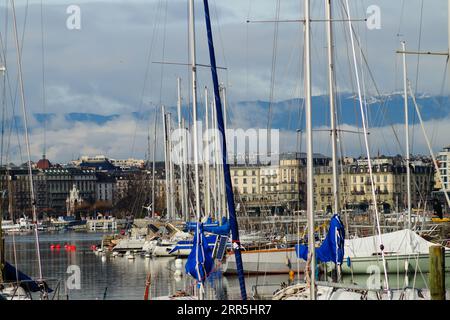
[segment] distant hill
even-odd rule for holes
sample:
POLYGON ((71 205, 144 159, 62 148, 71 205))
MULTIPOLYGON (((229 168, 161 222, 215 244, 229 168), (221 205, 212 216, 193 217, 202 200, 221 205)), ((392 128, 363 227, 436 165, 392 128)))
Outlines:
MULTIPOLYGON (((387 96, 369 99, 367 106, 370 127, 381 127, 386 125, 404 123, 403 98, 400 94, 392 94, 387 96)), ((231 103, 228 109, 229 126, 266 128, 268 124, 269 101, 242 101, 235 103, 231 103)), ((301 108, 303 104, 303 99, 292 99, 272 103, 272 128, 287 130, 293 130, 304 127, 304 115, 301 108)), ((434 96, 420 95, 416 100, 421 107, 421 111, 424 121, 432 119, 441 119, 450 115, 450 104, 449 97, 443 96, 434 96)), ((123 116, 131 117, 136 119, 147 120, 154 115, 153 111, 149 110, 141 113, 101 115, 93 113, 68 113, 63 115, 65 120, 70 123, 93 123, 101 125, 118 119, 123 116)), ((358 100, 352 94, 342 93, 337 98, 339 123, 344 124, 361 126, 361 118, 358 100)), ((313 113, 313 127, 329 126, 329 116, 328 95, 312 97, 313 113)), ((37 113, 33 115, 38 125, 55 118, 57 114, 47 114, 37 113)), ((418 122, 412 102, 410 98, 410 123, 418 122)), ((166 107, 176 117, 176 106, 166 107)), ((199 107, 199 117, 203 115, 203 107, 199 107)), ((189 118, 186 107, 184 107, 184 116, 189 118)), ((21 127, 21 118, 17 116, 17 123, 21 127)))

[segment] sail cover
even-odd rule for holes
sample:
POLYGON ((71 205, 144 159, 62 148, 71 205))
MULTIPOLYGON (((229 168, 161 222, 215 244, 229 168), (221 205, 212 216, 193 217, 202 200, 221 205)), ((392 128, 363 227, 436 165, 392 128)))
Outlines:
POLYGON ((194 278, 199 282, 203 282, 206 278, 208 274, 212 271, 214 265, 214 261, 212 257, 212 253, 205 236, 203 233, 203 226, 199 222, 196 234, 194 236, 194 245, 188 257, 187 262, 185 267, 186 273, 190 274, 194 278))
MULTIPOLYGON (((382 234, 382 238, 384 249, 385 255, 396 254, 408 255, 413 254, 429 254, 429 247, 435 244, 424 239, 415 232, 407 229, 382 234)), ((346 240, 345 243, 345 249, 346 257, 367 257, 374 256, 381 253, 378 235, 366 237, 346 240)), ((446 250, 450 250, 448 247, 446 250)))
MULTIPOLYGON (((33 279, 19 270, 15 270, 17 269, 12 265, 7 262, 6 261, 4 270, 5 272, 5 280, 13 282, 19 281, 21 286, 25 289, 27 289, 32 292, 36 292, 41 291, 41 289, 38 282, 33 280, 33 279)), ((43 284, 45 289, 49 293, 53 292, 53 290, 49 288, 48 287, 44 282, 43 284)))
MULTIPOLYGON (((213 233, 213 234, 226 236, 229 235, 231 226, 230 227, 230 223, 226 217, 222 217, 222 222, 220 226, 218 222, 213 222, 209 221, 205 224, 202 224, 204 233, 205 232, 213 233)), ((186 230, 189 231, 195 231, 197 227, 197 223, 195 222, 190 222, 186 223, 186 230)))
MULTIPOLYGON (((320 247, 316 249, 316 257, 319 261, 324 262, 332 262, 342 264, 344 253, 345 230, 342 222, 336 213, 331 219, 329 229, 326 238, 320 247)), ((305 245, 295 245, 296 249, 297 257, 302 259, 307 260, 308 254, 308 247, 305 245)))

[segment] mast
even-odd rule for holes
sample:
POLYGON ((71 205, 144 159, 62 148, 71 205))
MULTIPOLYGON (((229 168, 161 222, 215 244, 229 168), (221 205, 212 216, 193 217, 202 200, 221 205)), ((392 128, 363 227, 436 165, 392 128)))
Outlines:
POLYGON ((183 137, 182 150, 183 148, 183 168, 184 166, 183 175, 183 180, 182 182, 184 186, 183 201, 185 209, 184 213, 183 213, 185 221, 188 221, 190 218, 189 198, 188 195, 188 178, 187 157, 188 152, 187 141, 187 134, 185 130, 186 126, 185 123, 185 119, 181 119, 181 125, 183 129, 182 135, 183 137))
POLYGON ((167 144, 168 142, 168 149, 169 167, 170 199, 171 218, 176 219, 175 197, 174 186, 174 166, 172 158, 172 143, 171 138, 172 128, 171 113, 168 113, 167 116, 168 139, 167 144))
MULTIPOLYGON (((339 180, 339 172, 337 150, 337 120, 335 106, 335 95, 334 97, 335 90, 334 81, 335 77, 334 68, 333 37, 332 28, 332 7, 331 0, 325 0, 327 26, 327 38, 328 60, 328 77, 329 95, 331 132, 332 142, 332 167, 333 181, 334 213, 340 215, 340 198, 339 187, 340 189, 339 180)), ((341 274, 341 269, 340 264, 336 264, 338 280, 340 282, 341 274)), ((345 220, 346 234, 348 234, 348 219, 345 220)), ((344 215, 347 219, 347 214, 344 215)))
MULTIPOLYGON (((192 84, 192 98, 193 120, 193 144, 194 162, 195 184, 195 209, 197 221, 197 242, 200 237, 199 227, 201 220, 200 197, 199 174, 198 140, 197 115, 197 83, 196 60, 195 30, 194 5, 194 0, 189 0, 189 27, 190 48, 192 84)), ((199 300, 203 300, 203 292, 204 290, 202 281, 200 282, 199 293, 199 300)), ((200 280, 200 272, 197 266, 197 270, 200 280)))
POLYGON ((195 202, 196 216, 199 223, 201 219, 200 200, 199 177, 198 137, 197 118, 197 82, 196 59, 195 30, 194 5, 194 0, 189 0, 189 22, 190 28, 189 32, 190 42, 190 46, 192 86, 192 98, 193 120, 193 144, 194 162, 195 184, 195 202))
POLYGON ((186 187, 185 183, 186 179, 185 178, 184 155, 185 150, 184 149, 184 132, 182 129, 182 120, 181 107, 182 103, 181 90, 181 79, 179 76, 177 79, 177 105, 178 123, 178 127, 180 136, 179 140, 180 146, 179 162, 180 172, 181 202, 182 212, 182 217, 185 215, 188 209, 186 205, 185 196, 185 187, 186 187))
POLYGON ((305 24, 305 96, 306 118, 307 150, 307 209, 308 231, 308 252, 309 256, 308 258, 310 265, 310 296, 311 300, 316 300, 315 281, 315 250, 314 227, 314 213, 313 174, 313 151, 312 128, 312 120, 311 115, 312 111, 311 98, 311 66, 310 31, 310 0, 304 0, 305 24))
POLYGON ((235 210, 235 206, 232 185, 229 165, 227 159, 227 154, 226 135, 220 97, 219 86, 216 63, 212 31, 210 17, 208 0, 204 0, 205 20, 208 39, 208 44, 211 67, 211 71, 214 88, 214 94, 216 109, 217 125, 221 135, 222 141, 222 154, 223 174, 225 182, 226 193, 226 197, 229 213, 229 218, 232 236, 232 240, 235 257, 242 300, 247 300, 247 295, 245 285, 244 273, 241 254, 241 247, 240 243, 238 223, 235 210))
MULTIPOLYGON (((209 215, 211 213, 210 198, 210 168, 209 157, 210 159, 209 139, 206 139, 206 147, 204 157, 205 155, 205 202, 204 200, 205 206, 205 215, 209 215)), ((205 121, 206 131, 207 137, 209 138, 209 118, 208 120, 209 115, 208 108, 209 110, 208 91, 207 87, 205 87, 205 121)))
POLYGON ((27 152, 28 162, 28 169, 30 189, 30 198, 32 210, 32 215, 35 233, 36 251, 38 263, 39 275, 39 280, 43 280, 42 268, 40 251, 38 229, 38 220, 34 187, 32 170, 31 163, 31 153, 29 139, 27 114, 26 110, 24 86, 22 68, 22 59, 21 50, 19 44, 18 34, 17 27, 17 22, 15 8, 15 4, 14 0, 11 0, 13 16, 14 36, 16 48, 17 60, 18 73, 22 106, 22 110, 24 123, 25 133, 25 140, 27 152))
MULTIPOLYGON (((226 89, 222 84, 220 87, 222 93, 223 105, 223 109, 224 115, 223 113, 224 121, 224 128, 225 134, 226 136, 227 128, 227 106, 226 89)), ((226 201, 225 195, 224 193, 222 197, 221 195, 222 207, 222 212, 221 210, 222 217, 224 216, 228 218, 229 216, 226 201)), ((224 181, 223 170, 221 170, 220 179, 221 186, 222 185, 224 185, 224 181)), ((219 222, 220 222, 221 225, 221 219, 219 222)))
MULTIPOLYGON (((216 187, 217 195, 216 200, 217 206, 217 210, 216 214, 220 224, 221 222, 221 218, 223 215, 224 208, 223 205, 222 178, 222 170, 220 162, 221 162, 220 151, 220 143, 219 138, 215 133, 214 137, 215 160, 216 166, 215 176, 216 180, 216 187)), ((217 102, 213 101, 213 120, 215 132, 216 133, 218 128, 217 123, 217 116, 216 103, 217 102)))
POLYGON ((406 166, 407 182, 407 228, 411 230, 411 183, 410 160, 409 137, 409 125, 408 96, 407 79, 406 52, 405 54, 406 49, 406 45, 405 41, 402 41, 402 48, 403 52, 402 56, 403 60, 403 74, 404 96, 404 102, 405 124, 405 146, 406 144, 405 153, 406 166))
POLYGON ((156 206, 155 199, 155 175, 156 167, 155 163, 156 153, 156 137, 157 129, 156 131, 157 123, 157 114, 158 114, 157 110, 157 106, 155 105, 154 134, 153 143, 152 162, 152 212, 152 218, 156 217, 155 216, 155 204, 156 206))
POLYGON ((334 60, 333 49, 332 18, 332 9, 331 0, 325 0, 326 4, 327 35, 328 63, 328 78, 329 94, 330 116, 332 143, 332 151, 333 179, 334 213, 338 214, 340 211, 339 182, 338 164, 337 149, 337 128, 336 121, 335 100, 334 91, 335 93, 334 80, 335 77, 334 72, 334 60))
POLYGON ((162 108, 163 123, 164 139, 164 146, 165 168, 165 186, 166 192, 165 197, 166 195, 166 219, 170 219, 171 212, 170 205, 170 185, 169 178, 170 180, 169 171, 170 171, 168 149, 168 135, 167 120, 167 116, 165 112, 165 108, 163 105, 162 108))

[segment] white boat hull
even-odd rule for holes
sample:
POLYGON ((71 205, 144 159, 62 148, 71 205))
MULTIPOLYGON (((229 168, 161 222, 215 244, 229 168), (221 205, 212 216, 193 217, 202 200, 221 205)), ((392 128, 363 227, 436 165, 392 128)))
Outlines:
MULTIPOLYGON (((300 272, 304 272, 305 262, 302 260, 298 260, 296 257, 294 248, 289 248, 287 249, 271 249, 263 250, 241 251, 241 255, 242 259, 244 272, 247 274, 276 274, 289 273, 290 270, 297 271, 297 263, 300 263, 300 272), (291 270, 289 267, 289 260, 291 264, 291 270)), ((228 254, 226 260, 224 267, 224 273, 235 274, 237 273, 237 268, 234 254, 228 254)))

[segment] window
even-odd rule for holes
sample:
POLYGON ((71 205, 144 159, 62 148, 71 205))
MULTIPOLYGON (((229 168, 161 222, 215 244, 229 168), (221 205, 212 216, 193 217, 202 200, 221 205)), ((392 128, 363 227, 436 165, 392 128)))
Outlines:
POLYGON ((243 193, 247 193, 247 187, 244 187, 243 189, 243 193))
POLYGON ((238 184, 238 179, 236 177, 234 180, 235 185, 236 184, 238 184))
POLYGON ((246 184, 247 184, 247 179, 245 178, 243 178, 243 183, 246 184))
POLYGON ((256 178, 252 178, 252 184, 256 184, 256 178))

